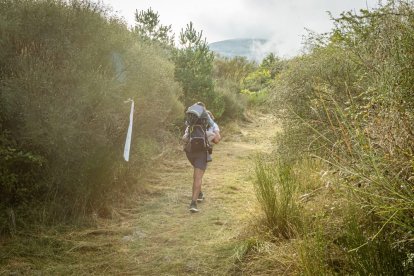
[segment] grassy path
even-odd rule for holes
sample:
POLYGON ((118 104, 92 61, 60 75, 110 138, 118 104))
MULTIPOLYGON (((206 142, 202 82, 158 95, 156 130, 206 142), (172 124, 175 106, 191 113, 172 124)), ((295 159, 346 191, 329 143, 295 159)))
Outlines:
POLYGON ((144 197, 136 198, 125 204, 128 208, 115 210, 111 220, 98 220, 98 228, 69 232, 63 237, 55 237, 51 234, 44 235, 46 245, 42 256, 33 256, 29 258, 22 256, 9 263, 0 273, 15 271, 45 274, 104 275, 229 275, 234 267, 234 249, 239 242, 238 236, 249 224, 252 212, 257 208, 251 177, 253 169, 252 157, 255 153, 269 149, 270 138, 268 135, 275 132, 268 129, 276 127, 270 116, 260 115, 240 129, 234 128, 235 135, 227 136, 224 130, 224 140, 214 148, 213 161, 209 165, 204 178, 203 189, 207 200, 199 204, 200 213, 191 214, 188 209, 191 194, 192 168, 186 159, 184 154, 178 150, 171 160, 164 160, 154 171, 155 178, 147 180, 152 192, 144 197), (57 251, 55 246, 50 246, 54 242, 59 244, 57 251))

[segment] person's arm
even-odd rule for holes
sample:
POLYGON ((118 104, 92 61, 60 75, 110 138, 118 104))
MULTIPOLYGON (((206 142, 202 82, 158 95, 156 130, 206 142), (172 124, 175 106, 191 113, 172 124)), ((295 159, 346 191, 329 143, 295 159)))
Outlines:
POLYGON ((218 126, 207 112, 207 119, 209 126, 211 130, 215 135, 212 141, 213 143, 218 144, 221 139, 220 130, 218 126))
POLYGON ((219 143, 221 139, 220 130, 217 124, 215 122, 212 128, 212 130, 215 134, 215 136, 213 140, 212 139, 213 143, 217 144, 219 143))
POLYGON ((209 127, 214 127, 214 126, 216 123, 214 121, 206 111, 207 119, 207 120, 209 127))
POLYGON ((185 130, 185 132, 182 138, 182 141, 186 143, 188 142, 189 138, 189 126, 187 126, 185 130))
POLYGON ((217 125, 218 124, 214 122, 214 125, 212 127, 212 131, 215 132, 220 132, 219 126, 217 125))

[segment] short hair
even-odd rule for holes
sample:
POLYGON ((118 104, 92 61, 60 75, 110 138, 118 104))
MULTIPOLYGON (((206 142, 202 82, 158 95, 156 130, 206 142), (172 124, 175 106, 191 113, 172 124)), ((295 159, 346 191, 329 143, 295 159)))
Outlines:
POLYGON ((203 106, 205 108, 206 107, 204 103, 202 102, 198 102, 195 104, 203 106))

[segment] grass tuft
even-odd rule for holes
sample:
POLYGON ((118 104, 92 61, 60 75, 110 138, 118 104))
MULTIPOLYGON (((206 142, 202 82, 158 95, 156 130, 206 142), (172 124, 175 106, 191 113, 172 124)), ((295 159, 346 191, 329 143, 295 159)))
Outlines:
POLYGON ((294 176, 291 165, 279 161, 275 163, 268 163, 262 159, 257 159, 256 162, 255 173, 256 177, 255 186, 256 196, 265 214, 267 227, 277 236, 282 237, 287 239, 295 237, 302 223, 300 212, 300 207, 297 202, 297 198, 298 184, 294 176))

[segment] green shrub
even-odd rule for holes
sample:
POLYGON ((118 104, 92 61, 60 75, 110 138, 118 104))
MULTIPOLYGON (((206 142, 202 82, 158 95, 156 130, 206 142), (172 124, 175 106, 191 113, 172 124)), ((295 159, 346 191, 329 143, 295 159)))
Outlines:
POLYGON ((268 99, 268 93, 267 89, 265 89, 255 92, 250 91, 246 89, 242 90, 241 90, 240 94, 244 95, 247 99, 247 105, 250 107, 257 107, 255 108, 266 106, 266 103, 268 99))
POLYGON ((220 95, 222 95, 222 99, 224 103, 224 111, 220 117, 225 120, 232 119, 242 119, 246 108, 247 102, 246 98, 239 92, 239 88, 238 84, 233 81, 223 79, 216 83, 216 92, 220 95))
POLYGON ((0 170, 5 181, 0 186, 0 194, 10 199, 1 208, 15 208, 32 209, 31 205, 46 210, 47 215, 63 220, 101 208, 116 192, 118 175, 133 174, 149 163, 137 148, 148 146, 139 143, 148 143, 155 148, 154 144, 163 143, 164 130, 182 114, 183 106, 178 100, 182 90, 174 80, 174 66, 169 60, 164 49, 139 41, 133 33, 117 18, 109 16, 105 7, 85 1, 62 1, 56 0, 32 1, 2 0, 0 4, 0 31, 2 39, 0 46, 0 126, 2 133, 0 137, 0 170), (135 110, 134 131, 131 160, 141 159, 140 167, 129 170, 122 160, 122 152, 129 120, 130 105, 123 102, 129 98, 135 99, 135 110), (153 137, 151 141, 140 139, 136 137, 153 137))
POLYGON ((336 241, 345 253, 348 265, 348 270, 361 275, 411 275, 414 271, 414 265, 410 259, 410 254, 407 255, 406 249, 400 248, 401 245, 395 244, 393 245, 388 236, 377 229, 375 219, 373 216, 366 217, 365 212, 361 213, 358 209, 353 206, 349 206, 342 234, 336 241), (374 219, 374 221, 369 220, 374 219))
POLYGON ((352 54, 335 45, 329 45, 325 47, 317 48, 310 54, 295 58, 288 62, 287 68, 278 75, 270 88, 269 94, 270 102, 277 116, 285 119, 281 121, 283 132, 279 135, 277 152, 287 158, 299 158, 303 154, 309 153, 324 156, 329 155, 332 150, 331 146, 339 136, 337 132, 338 126, 335 113, 337 108, 336 103, 345 108, 349 98, 361 91, 361 85, 355 83, 358 78, 358 66, 352 62, 352 54))
POLYGON ((322 229, 317 229, 316 231, 307 233, 304 236, 299 242, 298 248, 299 256, 299 267, 301 275, 332 275, 335 269, 329 266, 332 265, 331 257, 332 259, 334 257, 330 255, 331 253, 329 247, 329 242, 324 235, 322 229))
POLYGON ((239 57, 231 58, 222 58, 216 57, 213 65, 213 76, 215 80, 215 90, 218 95, 221 95, 224 103, 224 110, 221 118, 225 120, 230 119, 239 119, 244 118, 244 113, 247 106, 247 97, 241 93, 241 82, 247 75, 253 71, 255 67, 253 63, 248 61, 246 58, 239 57))
POLYGON ((358 209, 359 214, 357 223, 346 222, 342 233, 345 238, 342 242, 346 245, 347 258, 346 273, 397 275, 412 274, 413 230, 413 214, 414 194, 412 189, 414 178, 413 154, 414 150, 413 99, 412 95, 413 81, 412 55, 414 38, 412 34, 414 13, 414 5, 408 1, 389 1, 378 9, 369 11, 363 10, 358 14, 344 13, 335 21, 336 26, 330 34, 311 41, 308 53, 289 61, 286 68, 276 78, 270 87, 271 91, 270 99, 277 115, 283 118, 283 132, 278 138, 277 157, 293 162, 310 155, 326 162, 326 169, 335 173, 340 187, 339 191, 345 191, 358 209))

